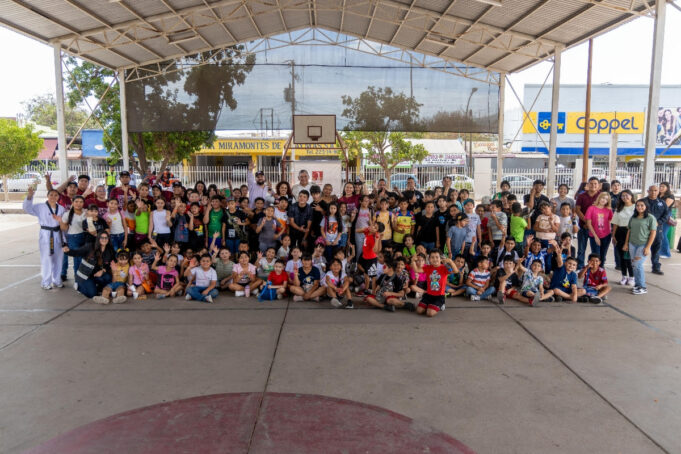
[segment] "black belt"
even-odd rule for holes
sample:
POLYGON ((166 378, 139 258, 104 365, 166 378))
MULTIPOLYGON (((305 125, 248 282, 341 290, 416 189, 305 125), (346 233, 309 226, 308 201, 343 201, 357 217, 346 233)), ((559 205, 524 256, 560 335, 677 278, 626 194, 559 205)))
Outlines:
MULTIPOLYGON (((61 230, 59 226, 52 227, 44 226, 40 226, 42 230, 47 230, 53 232, 53 233, 60 232, 61 230)), ((50 256, 54 255, 54 234, 50 234, 50 256)))

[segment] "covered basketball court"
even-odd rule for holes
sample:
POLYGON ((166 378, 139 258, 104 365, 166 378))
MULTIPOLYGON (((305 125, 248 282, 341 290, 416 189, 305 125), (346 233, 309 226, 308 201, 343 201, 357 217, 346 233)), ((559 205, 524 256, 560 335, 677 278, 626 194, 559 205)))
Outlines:
MULTIPOLYGON (((174 452, 296 453, 337 452, 534 452, 665 453, 680 452, 681 315, 678 310, 681 288, 673 272, 649 278, 650 293, 643 300, 617 288, 606 304, 592 306, 557 303, 536 308, 455 300, 434 320, 367 309, 340 312, 327 306, 285 301, 264 304, 220 295, 215 305, 153 300, 112 307, 97 306, 68 289, 43 292, 36 283, 39 259, 35 239, 39 228, 32 217, 20 215, 4 218, 0 228, 7 245, 0 254, 0 426, 0 452, 174 452)), ((242 43, 251 51, 315 43, 340 46, 424 68, 432 68, 499 88, 498 136, 503 139, 503 104, 506 76, 551 58, 555 67, 549 183, 553 177, 561 52, 639 16, 656 17, 648 125, 657 111, 666 0, 149 0, 145 1, 9 0, 0 3, 0 24, 53 46, 59 118, 60 169, 66 169, 62 59, 68 53, 117 71, 124 113, 126 84, 183 69, 183 57, 201 52, 205 64, 215 63, 223 47, 242 43)), ((647 135, 646 181, 652 181, 655 147, 654 134, 647 135)), ((127 140, 123 140, 124 166, 129 166, 127 140)), ((665 265, 676 271, 681 263, 676 257, 665 265)), ((126 118, 123 114, 123 138, 127 138, 126 118)), ((497 172, 502 175, 501 145, 497 172)))

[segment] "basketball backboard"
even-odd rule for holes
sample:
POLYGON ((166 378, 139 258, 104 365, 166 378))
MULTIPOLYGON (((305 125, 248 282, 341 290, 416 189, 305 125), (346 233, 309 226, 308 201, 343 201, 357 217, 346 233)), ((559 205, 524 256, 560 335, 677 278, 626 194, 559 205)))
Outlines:
POLYGON ((294 115, 293 122, 293 144, 336 144, 336 119, 335 115, 294 115))

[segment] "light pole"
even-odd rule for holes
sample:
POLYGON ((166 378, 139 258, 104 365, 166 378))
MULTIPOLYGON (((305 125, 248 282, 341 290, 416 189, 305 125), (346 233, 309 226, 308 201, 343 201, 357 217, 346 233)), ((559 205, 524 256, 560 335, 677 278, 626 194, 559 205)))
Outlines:
MULTIPOLYGON (((470 93, 467 101, 465 115, 468 120, 467 125, 470 127, 472 123, 472 112, 469 110, 471 99, 474 93, 476 93, 478 89, 477 87, 473 87, 470 93)), ((470 130, 468 132, 468 138, 469 166, 469 176, 472 176, 473 172, 472 149, 472 134, 470 130)))

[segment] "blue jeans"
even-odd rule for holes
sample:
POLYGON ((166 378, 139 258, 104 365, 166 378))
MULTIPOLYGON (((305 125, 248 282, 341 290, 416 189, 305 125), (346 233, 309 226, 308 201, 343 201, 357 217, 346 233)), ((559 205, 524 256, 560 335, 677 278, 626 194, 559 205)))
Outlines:
POLYGON ((88 279, 84 281, 78 283, 78 292, 89 298, 91 298, 101 293, 101 289, 110 283, 111 283, 111 275, 105 272, 102 276, 98 277, 94 277, 92 276, 88 279))
POLYGON ((661 238, 661 229, 658 229, 656 236, 651 246, 651 261, 653 270, 661 270, 660 255, 661 243, 662 245, 661 238))
POLYGON ((110 237, 110 241, 114 250, 114 252, 116 252, 123 247, 123 243, 125 239, 125 233, 120 233, 122 234, 111 234, 110 237))
POLYGON ((477 295, 482 299, 485 299, 492 295, 495 291, 495 288, 492 286, 489 287, 480 295, 477 294, 478 290, 472 287, 468 286, 466 286, 466 295, 477 295))
POLYGON ((661 239, 660 256, 671 257, 671 253, 669 241, 668 237, 668 233, 671 227, 670 225, 665 222, 662 226, 662 235, 661 239))
POLYGON ((600 246, 596 243, 595 238, 589 236, 589 241, 592 253, 599 255, 601 262, 601 267, 604 267, 605 263, 605 259, 611 242, 611 233, 605 237, 600 239, 600 246))
POLYGON ((588 229, 584 228, 580 228, 577 235, 578 243, 578 250, 577 254, 578 270, 584 268, 584 263, 588 241, 589 241, 589 233, 588 229))
MULTIPOLYGON (((85 242, 85 233, 78 234, 66 234, 66 243, 70 250, 76 250, 83 246, 85 242)), ((62 265, 61 275, 65 277, 67 275, 68 267, 68 255, 64 254, 62 265)), ((82 260, 82 257, 73 256, 74 272, 74 276, 82 260)))
POLYGON ((644 264, 647 257, 643 255, 645 245, 641 245, 639 246, 629 242, 629 253, 631 257, 635 282, 635 286, 638 287, 646 288, 645 275, 644 268, 644 264))
POLYGON ((235 256, 238 251, 239 245, 240 243, 240 239, 236 238, 232 239, 226 238, 224 240, 224 247, 225 247, 230 250, 232 256, 235 256))
POLYGON ((435 242, 421 242, 421 246, 422 244, 426 249, 428 252, 435 248, 435 242))
MULTIPOLYGON (((187 291, 191 298, 195 300, 205 302, 207 294, 206 296, 201 293, 207 289, 207 287, 191 286, 187 291)), ((211 298, 215 298, 218 296, 218 292, 217 288, 212 289, 209 294, 211 298)))

